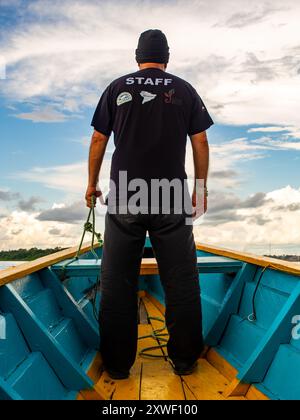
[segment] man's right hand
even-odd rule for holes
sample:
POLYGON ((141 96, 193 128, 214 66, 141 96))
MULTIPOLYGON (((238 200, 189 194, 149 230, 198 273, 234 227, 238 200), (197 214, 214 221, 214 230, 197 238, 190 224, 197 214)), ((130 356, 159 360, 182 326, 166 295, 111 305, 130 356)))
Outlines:
POLYGON ((92 208, 92 196, 96 197, 95 198, 94 206, 96 206, 96 202, 97 198, 102 196, 102 192, 96 189, 96 187, 90 186, 88 186, 85 197, 86 202, 86 206, 90 208, 92 208))

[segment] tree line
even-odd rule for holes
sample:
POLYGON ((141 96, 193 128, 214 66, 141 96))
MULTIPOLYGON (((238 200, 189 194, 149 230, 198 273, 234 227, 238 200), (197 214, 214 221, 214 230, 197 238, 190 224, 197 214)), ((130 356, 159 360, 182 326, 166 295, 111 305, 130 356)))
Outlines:
POLYGON ((40 248, 23 249, 3 251, 0 251, 0 261, 31 261, 36 259, 42 257, 61 251, 67 248, 65 248, 55 247, 57 248, 38 249, 40 248))

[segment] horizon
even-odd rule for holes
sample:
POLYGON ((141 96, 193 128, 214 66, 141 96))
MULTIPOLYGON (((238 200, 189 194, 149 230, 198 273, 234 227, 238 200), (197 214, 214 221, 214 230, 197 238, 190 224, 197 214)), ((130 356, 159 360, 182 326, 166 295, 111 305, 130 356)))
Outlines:
MULTIPOLYGON (((192 1, 140 1, 138 9, 136 2, 122 0, 118 5, 111 1, 97 1, 1 0, 0 5, 0 116, 1 125, 0 190, 0 249, 17 249, 20 243, 26 248, 68 247, 77 245, 87 213, 84 200, 87 178, 88 145, 92 131, 90 123, 101 93, 112 80, 137 69, 134 54, 140 32, 150 28, 159 28, 166 34, 170 47, 170 62, 166 71, 190 81, 197 90, 216 124, 207 131, 211 152, 208 211, 194 231, 197 241, 259 254, 264 249, 292 249, 300 253, 300 240, 297 228, 300 224, 300 128, 299 117, 300 35, 299 31, 300 5, 296 0, 247 2, 212 0, 209 4, 192 1)), ((108 179, 110 159, 114 149, 111 137, 103 166, 102 177, 108 179)), ((104 208, 98 204, 97 230, 103 231, 104 208)), ((193 171, 191 149, 188 147, 186 167, 189 177, 193 171)))

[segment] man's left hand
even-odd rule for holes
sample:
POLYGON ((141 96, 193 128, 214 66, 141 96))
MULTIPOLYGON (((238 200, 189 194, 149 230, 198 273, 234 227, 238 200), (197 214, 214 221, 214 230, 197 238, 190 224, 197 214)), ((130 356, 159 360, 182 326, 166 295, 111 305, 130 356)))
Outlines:
POLYGON ((196 190, 193 191, 192 200, 192 204, 194 211, 193 216, 193 220, 196 220, 207 212, 207 197, 206 190, 203 190, 203 193, 202 193, 198 195, 196 191, 196 190))

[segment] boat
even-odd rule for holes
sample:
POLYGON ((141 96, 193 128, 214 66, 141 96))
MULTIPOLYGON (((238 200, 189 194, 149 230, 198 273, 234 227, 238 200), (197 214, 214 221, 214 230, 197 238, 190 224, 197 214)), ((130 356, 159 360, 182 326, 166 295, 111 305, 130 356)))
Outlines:
POLYGON ((101 245, 94 248, 85 243, 75 259, 76 248, 68 249, 0 272, 0 400, 239 400, 300 400, 300 326, 300 266, 284 261, 197 243, 197 252, 206 348, 198 362, 198 367, 192 375, 179 377, 174 374, 164 346, 167 332, 164 325, 164 296, 157 265, 150 242, 147 237, 140 271, 139 288, 139 329, 138 354, 129 379, 118 381, 109 378, 102 366, 101 356, 98 351, 100 336, 96 319, 99 306, 99 295, 98 290, 102 250, 101 245))

